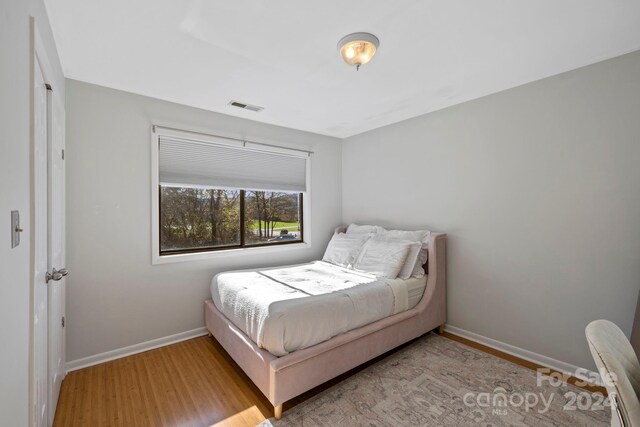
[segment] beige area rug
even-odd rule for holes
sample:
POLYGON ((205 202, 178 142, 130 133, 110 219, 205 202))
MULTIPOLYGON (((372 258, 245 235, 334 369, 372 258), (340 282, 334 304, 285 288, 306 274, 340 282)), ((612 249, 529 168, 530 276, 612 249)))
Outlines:
POLYGON ((580 388, 557 381, 551 385, 548 377, 543 377, 539 386, 536 372, 432 333, 388 357, 302 403, 284 412, 281 421, 270 419, 261 423, 259 427, 312 426, 444 426, 607 426, 610 422, 610 408, 600 403, 602 399, 580 388))

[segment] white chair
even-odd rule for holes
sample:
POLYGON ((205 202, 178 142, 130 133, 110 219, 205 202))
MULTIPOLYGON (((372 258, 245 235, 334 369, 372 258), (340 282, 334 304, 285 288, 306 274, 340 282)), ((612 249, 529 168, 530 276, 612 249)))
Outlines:
POLYGON ((605 320, 597 320, 590 323, 586 328, 586 336, 592 355, 600 373, 609 378, 603 378, 611 403, 612 417, 611 426, 636 427, 640 426, 640 363, 630 343, 624 333, 612 322, 605 320))

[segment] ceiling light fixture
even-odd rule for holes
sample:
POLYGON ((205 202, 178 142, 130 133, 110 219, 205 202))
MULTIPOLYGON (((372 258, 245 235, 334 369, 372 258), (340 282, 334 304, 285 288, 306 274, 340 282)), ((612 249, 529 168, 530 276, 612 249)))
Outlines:
POLYGON ((361 32, 350 34, 342 38, 338 43, 337 47, 342 57, 347 64, 356 66, 356 70, 359 70, 360 66, 369 62, 375 54, 379 45, 379 40, 375 35, 368 33, 361 32))

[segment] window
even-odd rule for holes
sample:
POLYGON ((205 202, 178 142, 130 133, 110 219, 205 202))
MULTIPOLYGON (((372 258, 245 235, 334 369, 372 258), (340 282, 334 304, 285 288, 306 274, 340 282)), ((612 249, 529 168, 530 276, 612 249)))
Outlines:
POLYGON ((160 254, 230 247, 236 247, 241 245, 240 220, 240 191, 235 190, 206 189, 182 187, 172 187, 160 185, 160 254))
POLYGON ((309 153, 222 138, 155 128, 152 138, 155 168, 153 177, 154 197, 154 258, 170 255, 201 253, 230 249, 277 246, 305 242, 304 225, 309 153))
POLYGON ((206 188, 177 187, 160 185, 160 255, 200 251, 302 242, 303 238, 302 220, 302 193, 216 189, 206 188))
POLYGON ((244 222, 245 226, 244 241, 245 245, 255 245, 294 242, 303 241, 302 214, 303 193, 255 191, 245 191, 242 199, 244 204, 244 222))

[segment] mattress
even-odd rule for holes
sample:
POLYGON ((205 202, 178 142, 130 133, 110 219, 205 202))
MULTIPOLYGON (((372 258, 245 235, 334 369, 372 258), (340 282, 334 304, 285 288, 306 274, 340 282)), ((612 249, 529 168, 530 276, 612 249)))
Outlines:
POLYGON ((406 280, 398 279, 391 280, 341 267, 321 261, 282 267, 226 272, 218 274, 211 281, 211 295, 216 308, 260 347, 277 356, 282 356, 291 352, 314 345, 340 334, 414 307, 422 297, 426 284, 427 277, 406 280))

